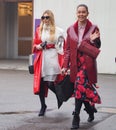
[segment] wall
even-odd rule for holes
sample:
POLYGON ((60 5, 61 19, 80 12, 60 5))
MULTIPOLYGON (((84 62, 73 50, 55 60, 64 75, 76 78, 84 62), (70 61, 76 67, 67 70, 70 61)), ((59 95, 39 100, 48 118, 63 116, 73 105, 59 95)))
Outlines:
POLYGON ((40 18, 44 10, 49 9, 53 11, 55 16, 56 24, 64 29, 66 33, 66 31, 67 27, 73 23, 76 19, 76 8, 78 4, 83 3, 88 5, 90 14, 89 15, 89 19, 94 23, 98 25, 100 29, 102 45, 101 50, 102 50, 97 60, 98 62, 98 71, 99 73, 103 73, 116 74, 116 65, 115 61, 116 53, 116 37, 115 39, 116 31, 116 19, 114 18, 115 16, 115 9, 116 1, 112 0, 71 0, 62 0, 54 1, 56 0, 51 0, 48 2, 45 0, 34 0, 34 19, 39 18, 40 18))
POLYGON ((17 4, 15 3, 9 3, 1 2, 0 5, 0 58, 17 58, 15 57, 17 54, 17 4))
POLYGON ((18 53, 17 48, 18 48, 17 45, 18 40, 18 36, 17 32, 18 34, 17 27, 18 27, 17 23, 18 25, 17 20, 17 3, 13 2, 14 3, 10 2, 12 3, 8 2, 10 3, 6 3, 6 9, 5 7, 6 13, 6 28, 7 34, 6 32, 7 39, 6 44, 7 42, 7 58, 17 58, 18 53))
POLYGON ((5 33, 6 35, 6 31, 5 20, 5 4, 4 3, 0 3, 0 58, 5 58, 6 56, 6 52, 5 54, 6 50, 6 38, 4 37, 6 37, 5 33))

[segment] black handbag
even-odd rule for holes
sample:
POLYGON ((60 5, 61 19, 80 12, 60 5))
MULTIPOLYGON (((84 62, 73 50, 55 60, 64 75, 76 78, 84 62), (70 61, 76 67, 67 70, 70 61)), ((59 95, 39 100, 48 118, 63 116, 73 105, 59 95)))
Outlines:
POLYGON ((55 85, 56 93, 56 94, 58 98, 61 102, 66 101, 73 95, 74 89, 74 83, 70 82, 70 75, 66 75, 63 80, 58 83, 55 85))
POLYGON ((33 54, 30 54, 29 57, 29 64, 28 69, 30 74, 34 74, 34 61, 36 56, 33 52, 33 54))
POLYGON ((34 74, 34 65, 30 65, 28 66, 29 72, 30 74, 34 74))

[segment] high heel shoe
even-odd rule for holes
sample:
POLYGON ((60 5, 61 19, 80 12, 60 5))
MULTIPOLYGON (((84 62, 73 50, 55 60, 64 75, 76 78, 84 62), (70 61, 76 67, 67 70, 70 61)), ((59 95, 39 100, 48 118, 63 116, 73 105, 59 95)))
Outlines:
POLYGON ((47 106, 46 105, 41 108, 39 113, 38 116, 44 116, 46 111, 47 106))

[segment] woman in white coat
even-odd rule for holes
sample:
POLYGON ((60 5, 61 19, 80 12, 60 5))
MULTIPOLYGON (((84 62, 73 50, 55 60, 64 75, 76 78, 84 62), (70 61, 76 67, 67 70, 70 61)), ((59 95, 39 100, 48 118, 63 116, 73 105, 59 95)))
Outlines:
MULTIPOLYGON (((46 87, 56 94, 54 84, 57 79, 58 75, 61 74, 61 60, 59 60, 59 56, 63 57, 63 52, 64 38, 64 34, 63 30, 55 25, 54 15, 51 10, 46 10, 43 14, 41 18, 41 22, 39 27, 38 27, 36 31, 35 36, 33 47, 33 53, 37 53, 35 54, 37 55, 34 63, 34 92, 35 94, 39 94, 41 104, 41 108, 39 114, 39 116, 44 116, 47 106, 45 102, 46 91, 46 87)), ((63 103, 59 101, 57 97, 58 107, 59 109, 62 104, 63 103)))

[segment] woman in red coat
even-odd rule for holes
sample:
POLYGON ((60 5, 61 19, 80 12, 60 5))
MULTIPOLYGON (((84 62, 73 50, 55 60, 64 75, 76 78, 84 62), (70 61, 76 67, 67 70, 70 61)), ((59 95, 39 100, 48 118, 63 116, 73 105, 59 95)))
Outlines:
POLYGON ((88 14, 89 14, 87 5, 82 4, 77 7, 77 16, 78 20, 73 25, 68 28, 67 32, 66 47, 64 53, 64 62, 63 66, 62 73, 65 73, 70 67, 70 79, 75 85, 74 84, 75 91, 74 89, 75 105, 75 109, 73 113, 74 116, 73 117, 72 125, 71 129, 78 129, 79 127, 80 118, 79 116, 82 105, 83 103, 85 107, 85 109, 89 115, 88 122, 90 122, 94 120, 94 112, 96 112, 96 110, 94 106, 95 103, 101 103, 100 97, 99 96, 97 92, 95 87, 96 87, 97 80, 97 76, 96 59, 79 50, 79 46, 81 46, 81 43, 85 41, 94 46, 98 48, 101 46, 100 35, 98 27, 92 24, 87 18, 88 14))
MULTIPOLYGON (((46 10, 43 14, 41 18, 41 22, 39 27, 38 27, 36 31, 35 36, 33 47, 33 53, 37 54, 36 55, 36 58, 34 62, 34 94, 38 94, 40 99, 41 104, 41 108, 38 116, 44 116, 47 106, 45 102, 45 96, 47 96, 47 92, 48 88, 54 93, 56 94, 55 90, 54 83, 57 79, 58 75, 61 74, 61 68, 63 52, 63 47, 64 41, 63 34, 63 30, 55 25, 54 16, 51 10, 46 10)), ((63 103, 59 101, 57 97, 58 107, 59 109, 62 104, 63 103)))

